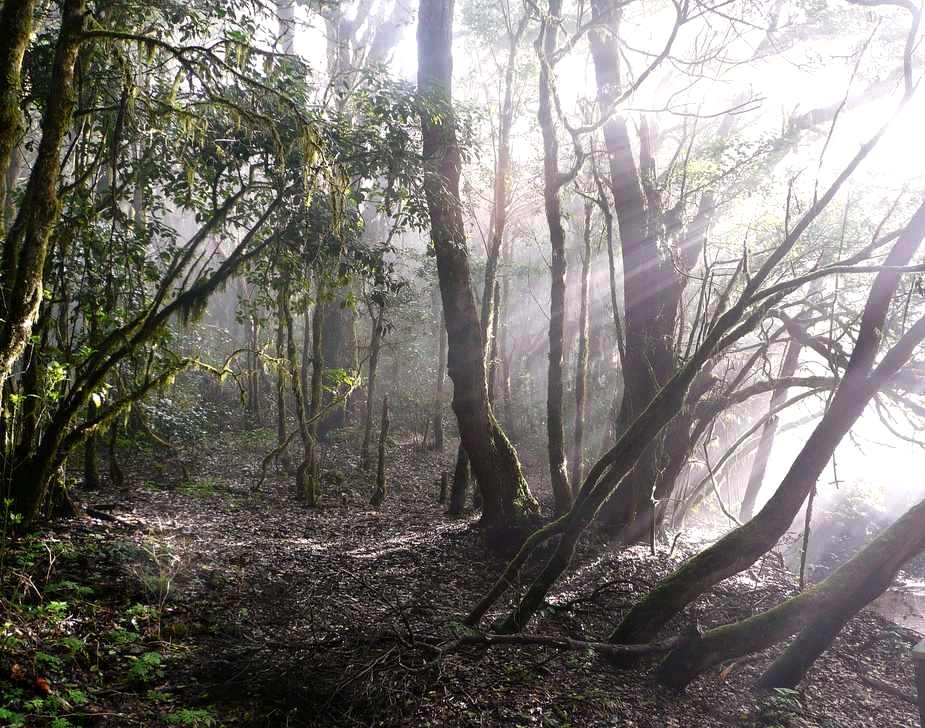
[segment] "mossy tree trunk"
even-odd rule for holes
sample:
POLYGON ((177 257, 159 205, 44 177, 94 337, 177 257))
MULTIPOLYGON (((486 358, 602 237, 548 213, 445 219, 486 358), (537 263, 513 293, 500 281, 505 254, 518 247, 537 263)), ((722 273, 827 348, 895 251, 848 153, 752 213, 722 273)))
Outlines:
POLYGON ((559 147, 553 109, 554 77, 552 63, 556 50, 562 5, 561 0, 549 0, 547 14, 542 23, 537 45, 540 61, 538 118, 543 140, 544 209, 550 238, 550 298, 548 338, 547 400, 546 415, 548 460, 556 513, 560 515, 568 510, 572 501, 572 493, 568 478, 562 410, 563 396, 563 357, 567 261, 560 195, 561 188, 570 178, 561 172, 559 166, 559 147))
POLYGON ((761 685, 768 687, 793 687, 800 681, 808 668, 827 647, 848 620, 888 588, 902 565, 925 549, 925 500, 916 505, 825 580, 765 612, 739 622, 710 630, 670 652, 658 669, 658 678, 662 683, 678 688, 684 687, 699 674, 719 663, 768 648, 799 631, 799 636, 763 675, 761 685))
POLYGON ((32 31, 35 0, 6 0, 0 10, 0 102, 0 237, 5 231, 5 215, 10 181, 7 171, 11 166, 12 156, 23 132, 23 121, 21 107, 21 74, 23 59, 32 31))
MULTIPOLYGON (((51 72, 50 85, 43 113, 41 139, 21 203, 3 242, 2 267, 2 297, 0 301, 0 409, 4 383, 28 342, 43 296, 43 272, 52 234, 58 215, 58 183, 60 171, 60 147, 69 129, 75 104, 74 71, 86 15, 85 0, 67 0, 64 4, 51 72)), ((9 0, 0 12, 0 62, 4 63, 0 77, 0 177, 4 177, 13 147, 20 133, 19 88, 22 57, 30 34, 34 3, 9 0)))
POLYGON ((461 437, 483 496, 483 523, 490 529, 506 530, 522 523, 538 511, 538 505, 524 479, 516 452, 497 422, 488 401, 484 354, 484 340, 471 282, 470 268, 459 196, 460 154, 452 109, 452 0, 421 0, 418 21, 418 87, 428 106, 422 114, 423 151, 425 162, 424 186, 431 220, 431 236, 436 258, 448 338, 448 372, 454 384, 453 405, 461 437))

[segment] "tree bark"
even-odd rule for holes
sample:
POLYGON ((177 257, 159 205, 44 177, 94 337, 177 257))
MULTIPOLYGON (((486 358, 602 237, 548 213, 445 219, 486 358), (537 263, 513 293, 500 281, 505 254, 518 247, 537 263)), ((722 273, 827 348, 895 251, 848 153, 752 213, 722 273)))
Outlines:
POLYGON ((488 401, 484 357, 484 340, 471 283, 470 268, 459 199, 460 153, 452 110, 452 0, 421 0, 418 21, 418 89, 427 100, 427 108, 422 114, 422 131, 425 166, 424 185, 431 222, 431 234, 436 258, 448 338, 448 372, 454 384, 453 404, 462 440, 483 495, 483 522, 488 528, 505 530, 522 523, 538 511, 538 506, 525 481, 516 452, 495 419, 488 401))
MULTIPOLYGON (((58 217, 58 182, 60 170, 60 146, 70 126, 75 102, 74 71, 86 14, 85 0, 67 0, 62 9, 62 19, 55 50, 50 85, 42 121, 42 136, 20 207, 3 243, 2 301, 0 307, 0 407, 2 403, 3 385, 29 339, 43 296, 43 271, 52 233, 58 217)), ((23 53, 29 36, 33 3, 10 1, 3 4, 1 23, 0 60, 11 63, 0 74, 0 137, 0 168, 5 173, 20 126, 19 99, 20 71, 23 53)))
POLYGON ((380 303, 378 313, 370 316, 372 323, 372 330, 370 348, 369 370, 367 391, 366 414, 361 459, 362 469, 368 470, 371 464, 370 451, 376 379, 381 347, 385 306, 380 303))
MULTIPOLYGON (((496 285, 499 260, 504 242, 508 216, 508 180, 511 170, 511 158, 510 139, 514 113, 514 74, 519 45, 529 19, 529 14, 525 12, 516 29, 508 32, 508 55, 504 73, 503 92, 499 110, 498 127, 498 144, 494 178, 490 237, 487 255, 482 299, 481 322, 482 330, 485 334, 485 354, 488 371, 490 396, 492 388, 492 350, 496 347, 495 336, 498 326, 499 311, 497 304, 496 285)), ((493 396, 488 399, 493 404, 493 396)))
POLYGON ((317 275, 317 294, 312 317, 312 343, 311 394, 305 440, 305 452, 303 461, 297 470, 297 489, 308 505, 315 508, 318 504, 320 497, 317 451, 318 429, 317 417, 322 408, 324 363, 323 350, 324 322, 324 307, 321 294, 321 275, 317 275))
POLYGON ((470 464, 464 448, 460 442, 457 452, 457 456, 455 465, 448 509, 448 514, 454 516, 458 516, 463 513, 465 506, 465 501, 469 486, 470 476, 470 464))
MULTIPOLYGON (((314 479, 314 421, 306 422, 306 390, 304 380, 300 373, 305 365, 299 366, 293 319, 289 303, 290 299, 288 288, 282 292, 280 312, 285 328, 287 357, 295 410, 296 422, 303 447, 303 457, 296 470, 296 484, 298 493, 312 506, 317 505, 318 496, 314 479)), ((306 339, 303 335, 303 346, 306 339)))
MULTIPOLYGON (((623 265, 625 338, 623 365, 624 392, 616 426, 618 432, 623 431, 647 406, 674 371, 673 338, 682 286, 673 261, 661 252, 659 241, 664 235, 658 201, 652 180, 647 181, 653 193, 646 196, 647 176, 655 178, 645 126, 641 134, 640 167, 636 166, 626 120, 615 114, 602 128, 609 164, 609 179, 619 231, 623 265)), ((613 534, 627 538, 631 532, 627 530, 637 516, 649 510, 659 467, 660 446, 656 443, 624 480, 604 510, 603 519, 613 534)), ((620 11, 604 0, 593 0, 592 15, 602 26, 590 34, 591 49, 598 89, 598 103, 602 109, 610 109, 621 90, 621 71, 617 45, 620 11)))
POLYGON ((499 366, 499 340, 500 318, 502 314, 500 285, 496 279, 494 287, 493 310, 489 352, 487 360, 487 385, 489 402, 493 409, 496 401, 495 394, 496 379, 499 366))
POLYGON ((825 580, 765 612, 739 622, 714 629, 669 653, 658 669, 658 678, 662 683, 681 689, 698 675, 721 662, 768 648, 799 631, 799 636, 768 669, 760 681, 763 687, 792 687, 798 684, 814 661, 829 645, 847 621, 889 587, 902 565, 925 549, 925 500, 916 505, 825 580))
POLYGON ((288 294, 288 285, 283 285, 278 293, 280 299, 278 307, 276 342, 277 369, 276 373, 277 445, 277 464, 284 473, 290 472, 291 465, 287 444, 286 401, 285 370, 291 370, 292 361, 283 363, 286 355, 286 325, 282 297, 288 294))
POLYGON ((377 487, 370 504, 375 508, 379 508, 382 504, 387 494, 387 481, 385 471, 385 457, 386 445, 390 422, 389 418, 388 397, 386 396, 383 401, 378 452, 377 487))
POLYGON ((591 222, 592 202, 586 200, 584 210, 583 247, 580 286, 578 341, 575 381, 575 395, 576 403, 572 463, 572 483, 580 484, 584 474, 583 443, 585 419, 585 406, 589 353, 589 305, 588 296, 591 256, 591 222))
POLYGON ((7 171, 11 166, 12 156, 23 132, 23 121, 21 108, 21 72, 23 59, 31 34, 36 0, 7 0, 0 11, 0 69, 4 69, 0 75, 0 237, 5 233, 5 217, 10 180, 7 171))
POLYGON ((434 311, 437 328, 435 339, 438 349, 436 358, 437 362, 433 408, 433 415, 434 449, 440 453, 444 450, 444 391, 447 363, 446 357, 447 347, 446 329, 442 309, 442 305, 439 299, 439 288, 434 288, 434 311))
POLYGON ((562 184, 562 175, 559 168, 559 147, 553 114, 552 97, 553 92, 552 59, 556 51, 559 25, 561 21, 561 0, 549 0, 548 13, 542 24, 537 46, 541 54, 540 63, 538 117, 543 139, 544 207, 550 238, 550 300, 548 340, 547 402, 546 415, 549 468, 556 513, 561 514, 567 511, 572 501, 566 462, 562 409, 563 395, 563 345, 566 308, 565 304, 567 263, 561 205, 559 194, 562 184))

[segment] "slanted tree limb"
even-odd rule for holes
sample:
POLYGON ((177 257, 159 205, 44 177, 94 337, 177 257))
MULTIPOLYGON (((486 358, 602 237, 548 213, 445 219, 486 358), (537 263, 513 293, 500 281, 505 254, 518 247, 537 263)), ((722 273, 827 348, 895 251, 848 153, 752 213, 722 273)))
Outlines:
POLYGON ((707 631, 702 636, 672 650, 659 667, 657 675, 661 683, 681 689, 703 671, 722 662, 765 649, 800 631, 800 634, 787 650, 774 662, 761 679, 761 685, 767 687, 791 687, 797 684, 815 660, 828 646, 846 622, 890 586, 902 565, 925 549, 925 500, 916 505, 825 580, 767 611, 744 620, 707 631))

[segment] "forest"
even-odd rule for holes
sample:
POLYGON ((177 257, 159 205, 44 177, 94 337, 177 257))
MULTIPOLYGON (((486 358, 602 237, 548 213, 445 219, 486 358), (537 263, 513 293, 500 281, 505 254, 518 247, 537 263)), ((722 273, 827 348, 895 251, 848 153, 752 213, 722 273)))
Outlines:
POLYGON ((925 117, 922 3, 914 0, 47 0, 1 0, 0 38, 0 726, 436 726, 849 728, 922 725, 925 719, 925 117))

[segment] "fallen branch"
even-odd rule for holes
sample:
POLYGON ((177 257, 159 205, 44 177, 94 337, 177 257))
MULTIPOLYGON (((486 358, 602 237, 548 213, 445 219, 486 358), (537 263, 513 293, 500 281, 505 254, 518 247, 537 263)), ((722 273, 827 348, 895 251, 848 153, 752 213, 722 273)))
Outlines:
POLYGON ((415 671, 422 672, 428 670, 437 665, 448 655, 467 647, 479 647, 487 649, 493 647, 537 646, 563 650, 579 651, 588 650, 607 657, 620 657, 628 655, 641 656, 666 653, 689 641, 684 637, 675 637, 664 641, 638 644, 615 644, 604 642, 586 641, 549 635, 536 635, 520 633, 513 634, 483 634, 467 635, 451 641, 444 646, 432 649, 438 655, 415 671))
POLYGON ((858 675, 862 683, 869 687, 886 693, 918 707, 918 702, 915 696, 911 693, 902 689, 895 685, 872 675, 866 669, 858 667, 858 675))

